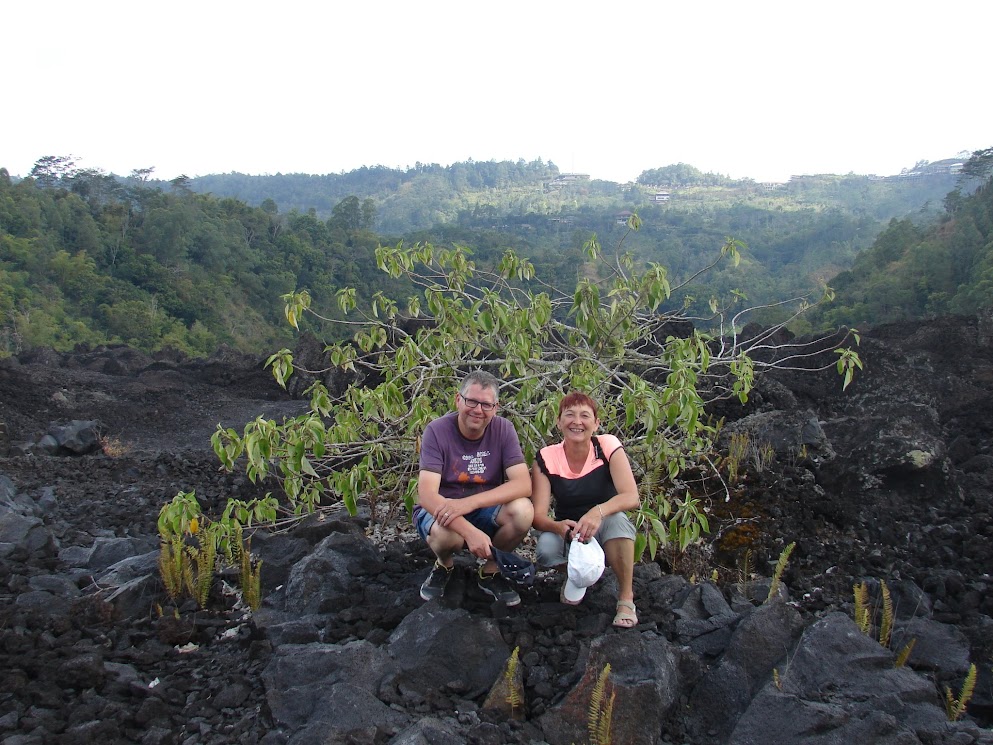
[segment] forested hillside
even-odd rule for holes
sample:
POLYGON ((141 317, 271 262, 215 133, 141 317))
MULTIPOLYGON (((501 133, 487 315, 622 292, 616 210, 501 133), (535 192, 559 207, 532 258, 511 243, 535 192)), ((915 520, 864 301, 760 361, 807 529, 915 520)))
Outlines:
POLYGON ((818 317, 825 324, 871 325, 905 319, 930 318, 949 314, 974 313, 980 308, 993 306, 993 147, 973 154, 964 169, 962 187, 950 192, 944 201, 944 211, 937 219, 921 225, 908 218, 893 219, 869 249, 859 254, 851 268, 831 280, 837 292, 836 301, 818 317))
MULTIPOLYGON (((562 174, 554 164, 541 161, 522 162, 465 162, 448 166, 419 164, 403 171, 379 166, 338 174, 315 175, 303 174, 252 175, 231 173, 184 179, 192 191, 239 199, 255 207, 271 200, 282 211, 314 212, 318 218, 328 219, 334 206, 348 196, 373 199, 377 209, 376 231, 384 235, 401 236, 413 231, 456 222, 488 227, 496 223, 541 216, 564 219, 591 214, 606 215, 662 203, 674 210, 721 209, 743 204, 774 211, 836 209, 881 220, 914 212, 931 203, 936 207, 956 182, 951 160, 930 164, 921 161, 897 176, 884 178, 853 174, 796 176, 785 184, 759 184, 750 179, 734 180, 720 174, 704 173, 686 163, 645 170, 634 183, 623 184, 593 179, 583 174, 562 174)), ((164 189, 170 184, 157 182, 164 189)))
MULTIPOLYGON (((70 157, 48 156, 38 161, 29 178, 13 179, 0 168, 0 355, 42 344, 65 350, 77 344, 126 343, 149 350, 169 345, 195 355, 207 354, 221 344, 264 353, 289 342, 281 294, 305 288, 327 308, 338 289, 356 287, 361 302, 379 290, 400 298, 408 294, 375 268, 374 250, 381 243, 420 241, 471 246, 477 264, 493 265, 508 246, 532 260, 541 279, 567 289, 590 271, 582 246, 595 234, 608 251, 617 246, 642 260, 666 265, 674 285, 692 279, 730 235, 746 244, 741 266, 708 274, 706 284, 689 284, 671 303, 705 313, 709 298, 742 291, 752 306, 814 291, 819 283, 850 267, 840 280, 847 290, 870 264, 856 258, 895 217, 882 239, 889 245, 950 231, 956 236, 951 253, 980 257, 989 229, 967 189, 944 199, 958 181, 948 168, 913 169, 895 179, 849 176, 805 176, 777 186, 735 181, 682 164, 645 171, 636 183, 622 185, 559 172, 552 163, 464 163, 446 167, 422 164, 403 172, 373 167, 335 176, 242 176, 238 174, 154 181, 152 169, 137 169, 128 178, 77 167, 70 157), (641 218, 641 230, 629 232, 626 220, 634 212, 641 218), (929 226, 938 215, 944 228, 929 226)), ((936 273, 920 313, 968 305, 959 274, 936 273)), ((876 261, 890 284, 911 277, 876 261)), ((852 319, 840 311, 821 323, 852 319)), ((924 246, 916 251, 922 262, 929 253, 924 246)), ((968 296, 983 295, 981 282, 968 296)))
MULTIPOLYGON (((625 184, 594 180, 582 174, 563 174, 553 163, 468 162, 445 167, 419 164, 406 172, 379 167, 326 176, 286 175, 265 176, 219 175, 191 180, 191 187, 251 201, 273 200, 274 206, 328 215, 332 199, 351 193, 376 203, 376 231, 394 241, 400 237, 439 242, 457 242, 485 251, 500 243, 522 248, 551 281, 571 283, 583 269, 582 245, 595 233, 608 248, 625 234, 626 214, 635 212, 642 218, 642 231, 624 238, 624 248, 641 260, 658 262, 669 268, 675 283, 692 276, 710 261, 715 250, 730 235, 747 245, 742 266, 709 274, 706 285, 693 285, 672 302, 678 307, 689 294, 697 314, 704 316, 710 298, 741 290, 753 305, 814 292, 826 279, 850 267, 857 253, 867 247, 893 216, 923 223, 940 213, 943 198, 957 184, 954 159, 936 163, 918 162, 897 176, 886 178, 851 174, 798 176, 783 184, 760 184, 748 179, 734 180, 683 163, 644 171, 635 183, 625 184)), ((764 320, 778 320, 773 310, 764 320)))
POLYGON ((198 192, 236 198, 260 207, 266 200, 272 200, 284 211, 314 212, 320 218, 327 219, 335 205, 348 196, 375 199, 379 215, 377 229, 384 234, 401 235, 412 230, 450 221, 461 211, 472 208, 482 200, 500 213, 533 211, 531 200, 546 184, 559 176, 558 167, 540 160, 528 163, 522 160, 517 162, 477 162, 457 163, 445 168, 436 164, 418 164, 406 170, 392 169, 380 166, 360 168, 347 173, 319 175, 302 174, 250 175, 236 173, 202 176, 188 180, 190 188, 198 192))
POLYGON ((170 345, 194 355, 210 354, 220 343, 262 353, 288 340, 281 295, 302 286, 328 296, 347 284, 365 294, 389 286, 373 261, 378 237, 366 229, 374 218, 370 205, 346 198, 327 222, 306 214, 277 215, 273 210, 250 207, 238 200, 196 194, 179 182, 166 191, 133 177, 125 180, 93 172, 68 172, 54 179, 28 178, 13 184, 6 170, 0 169, 0 354, 43 344, 64 350, 78 343, 123 342, 148 350, 170 345))

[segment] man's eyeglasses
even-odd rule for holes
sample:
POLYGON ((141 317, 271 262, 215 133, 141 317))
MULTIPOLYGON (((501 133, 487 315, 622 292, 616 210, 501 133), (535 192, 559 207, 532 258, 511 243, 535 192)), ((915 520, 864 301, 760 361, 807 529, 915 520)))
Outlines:
POLYGON ((485 402, 466 397, 460 393, 458 394, 462 399, 464 404, 471 409, 478 407, 484 412, 491 412, 497 408, 498 404, 496 403, 485 402))

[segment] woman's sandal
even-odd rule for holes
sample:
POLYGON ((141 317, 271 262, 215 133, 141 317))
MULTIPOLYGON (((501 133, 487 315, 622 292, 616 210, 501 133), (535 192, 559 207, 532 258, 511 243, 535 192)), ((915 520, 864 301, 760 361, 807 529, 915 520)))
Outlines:
POLYGON ((635 604, 632 601, 620 600, 617 603, 616 614, 613 620, 613 626, 620 628, 632 628, 637 625, 638 621, 635 604))

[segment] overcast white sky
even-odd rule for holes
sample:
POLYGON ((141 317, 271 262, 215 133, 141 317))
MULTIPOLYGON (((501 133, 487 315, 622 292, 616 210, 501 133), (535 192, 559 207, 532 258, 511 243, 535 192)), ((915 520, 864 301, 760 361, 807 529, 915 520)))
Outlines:
POLYGON ((993 27, 993 3, 975 0, 822 2, 622 0, 599 2, 544 0, 377 2, 175 0, 171 2, 30 0, 0 3, 4 76, 0 122, 0 165, 22 177, 44 155, 75 155, 81 165, 126 175, 136 168, 153 167, 159 179, 235 171, 246 173, 337 173, 368 165, 396 167, 469 160, 551 160, 561 169, 619 182, 635 179, 644 170, 681 162, 734 177, 781 181, 797 173, 895 173, 921 159, 936 160, 993 146, 993 99, 990 95, 989 29, 993 27))

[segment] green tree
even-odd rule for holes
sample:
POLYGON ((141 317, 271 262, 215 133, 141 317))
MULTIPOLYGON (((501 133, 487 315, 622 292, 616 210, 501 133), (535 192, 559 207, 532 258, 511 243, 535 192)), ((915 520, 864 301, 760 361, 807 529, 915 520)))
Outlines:
POLYGON ((148 167, 144 168, 138 168, 131 170, 130 179, 141 184, 148 182, 155 169, 154 167, 148 167))
POLYGON ((71 255, 64 250, 56 253, 50 263, 50 268, 58 285, 67 296, 76 300, 81 300, 94 297, 103 283, 103 278, 97 273, 95 262, 84 251, 71 255))
POLYGON ((329 229, 350 232, 358 230, 363 227, 363 212, 358 197, 353 195, 348 197, 341 201, 333 208, 331 218, 328 223, 329 229))
POLYGON ((70 180, 76 173, 78 159, 70 155, 61 156, 45 156, 36 161, 28 175, 37 181, 40 186, 47 188, 52 188, 70 180))
MULTIPOLYGON (((259 417, 240 433, 219 427, 213 445, 225 468, 232 468, 243 454, 252 480, 266 478, 275 468, 286 496, 297 513, 313 509, 323 501, 341 501, 353 512, 360 497, 411 507, 415 495, 418 439, 425 424, 449 410, 453 390, 469 368, 488 368, 502 379, 501 411, 515 422, 528 459, 552 437, 558 397, 573 388, 589 392, 601 402, 604 425, 620 436, 641 478, 643 506, 636 519, 642 530, 641 545, 653 552, 673 538, 692 540, 705 525, 702 502, 727 489, 713 465, 714 426, 705 417, 706 403, 731 396, 745 402, 757 372, 777 367, 800 366, 808 350, 802 345, 779 349, 769 346, 770 333, 746 341, 731 332, 746 315, 739 309, 732 324, 728 308, 713 302, 711 311, 725 321, 729 336, 718 338, 696 331, 684 338, 665 334, 666 323, 683 318, 680 313, 659 314, 659 307, 675 291, 664 268, 656 264, 637 271, 629 255, 605 255, 594 237, 585 248, 590 265, 571 293, 562 293, 535 277, 532 264, 509 249, 493 270, 477 267, 469 250, 429 245, 381 247, 375 252, 379 266, 393 278, 405 278, 421 291, 400 303, 377 292, 360 318, 344 321, 355 330, 351 339, 327 347, 332 368, 378 384, 356 384, 332 391, 319 382, 311 388, 311 413, 279 424, 259 417), (691 494, 680 474, 692 473, 701 493, 691 494)), ((297 328, 305 315, 332 324, 335 319, 312 310, 309 292, 286 295, 288 321, 297 328)), ((295 370, 291 353, 284 349, 269 360, 278 381, 285 384, 295 370)), ((337 292, 339 310, 351 314, 360 308, 354 288, 337 292)), ((740 245, 729 238, 711 265, 738 261, 740 245)), ((858 357, 849 351, 838 359, 847 384, 858 357)), ((806 304, 795 303, 795 315, 804 312, 806 304)))
POLYGON ((375 220, 377 212, 376 203, 370 198, 365 198, 361 204, 361 218, 360 227, 361 229, 370 231, 374 229, 375 220))
POLYGON ((145 249, 150 252, 162 266, 175 266, 187 258, 191 235, 197 221, 195 212, 188 208, 174 208, 167 206, 152 208, 144 218, 142 233, 142 242, 145 249))
POLYGON ((705 174, 698 169, 688 164, 679 163, 660 168, 645 170, 637 179, 639 184, 665 185, 679 187, 728 184, 732 181, 726 177, 711 173, 705 174))
POLYGON ((170 320, 158 307, 158 303, 153 297, 146 301, 138 301, 130 300, 103 307, 108 327, 113 334, 126 343, 141 349, 150 350, 161 335, 164 328, 170 327, 170 320))
POLYGON ((993 147, 982 150, 974 151, 969 159, 963 166, 961 173, 962 179, 972 179, 985 180, 993 176, 993 147))

